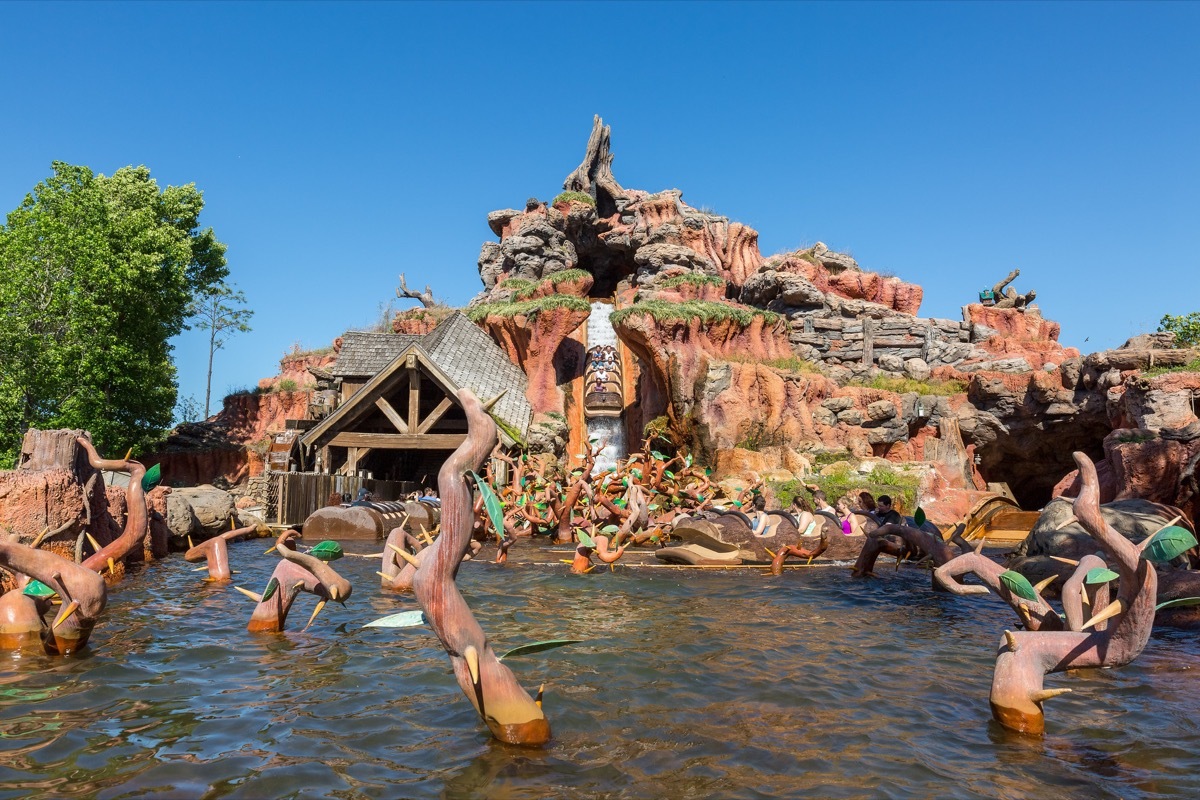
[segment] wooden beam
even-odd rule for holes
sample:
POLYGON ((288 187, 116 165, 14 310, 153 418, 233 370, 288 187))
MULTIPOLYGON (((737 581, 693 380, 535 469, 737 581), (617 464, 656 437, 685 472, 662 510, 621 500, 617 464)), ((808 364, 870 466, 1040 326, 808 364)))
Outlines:
POLYGON ((416 431, 417 434, 424 434, 442 417, 444 413, 452 407, 455 403, 449 397, 445 397, 439 404, 419 426, 416 431))
POLYGON ((354 446, 350 446, 347 451, 346 474, 351 475, 356 474, 357 470, 358 452, 358 447, 354 446))
POLYGON ((330 442, 331 446, 364 447, 382 449, 454 449, 465 440, 467 434, 389 434, 344 432, 336 435, 330 442))
POLYGON ((413 368, 409 370, 410 380, 409 392, 408 425, 409 429, 416 431, 419 426, 419 410, 420 392, 421 374, 414 364, 413 368))
POLYGON ((375 404, 384 414, 387 418, 401 434, 408 434, 410 430, 409 426, 405 422, 391 404, 385 398, 381 397, 375 400, 375 404))

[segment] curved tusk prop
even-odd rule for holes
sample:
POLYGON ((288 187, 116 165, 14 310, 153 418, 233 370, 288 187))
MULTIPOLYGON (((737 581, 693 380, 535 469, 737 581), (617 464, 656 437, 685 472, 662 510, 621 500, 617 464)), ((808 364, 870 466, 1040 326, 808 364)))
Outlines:
POLYGON ((489 412, 495 405, 506 393, 508 389, 504 389, 498 394, 490 400, 482 404, 484 412, 489 412))
POLYGON ((1038 594, 1041 594, 1053 581, 1057 579, 1058 575, 1052 575, 1036 584, 1033 587, 1038 594))
POLYGON ((1018 613, 1027 627, 1028 627, 1031 622, 1031 617, 1029 609, 1026 604, 1022 603, 1018 605, 1018 613))
POLYGON ((420 566, 420 565, 416 558, 405 550, 393 544, 389 543, 388 546, 404 559, 409 564, 416 568, 420 566))
POLYGON ((107 560, 107 564, 111 573, 114 574, 116 573, 114 559, 110 557, 107 560))
POLYGON ((46 526, 35 538, 31 544, 30 547, 36 550, 50 531, 50 527, 46 526))
POLYGON ((1073 690, 1069 688, 1060 688, 1049 690, 1041 690, 1033 692, 1030 696, 1031 701, 1039 704, 1044 701, 1063 694, 1072 692, 1073 690))
POLYGON ((777 554, 771 550, 772 549, 764 547, 764 549, 771 557, 773 559, 777 557, 777 554))
POLYGON ((981 537, 975 547, 974 553, 978 555, 982 552, 986 542, 986 537, 981 537))
POLYGON ((1072 515, 1055 527, 1054 531, 1058 531, 1068 526, 1077 522, 1078 522, 1078 518, 1076 516, 1072 515))
POLYGON ((536 695, 535 700, 536 705, 540 708, 542 707, 543 696, 545 687, 545 683, 542 683, 536 695))
POLYGON ((480 683, 479 658, 477 649, 473 646, 467 646, 463 651, 463 657, 467 664, 473 684, 478 687, 480 683))
POLYGON ((191 571, 197 572, 202 571, 206 571, 209 569, 208 566, 200 566, 202 567, 195 568, 191 571))
POLYGON ((1050 556, 1050 558, 1072 566, 1077 566, 1079 563, 1079 561, 1063 557, 1055 556, 1050 556))
POLYGON ((307 630, 327 603, 324 599, 318 601, 308 622, 303 630, 307 630))
POLYGON ((233 586, 234 589, 257 603, 262 603, 262 595, 251 591, 238 586, 233 586))
POLYGON ((187 535, 187 540, 189 548, 190 549, 194 548, 194 544, 190 535, 191 534, 187 535))
POLYGON ((276 550, 276 546, 271 546, 268 550, 264 551, 264 555, 270 554, 276 550))
POLYGON ((1010 650, 1015 654, 1018 650, 1018 643, 1014 633, 1008 630, 1004 630, 1004 635, 1010 650))
POLYGON ((1081 584, 1080 588, 1081 596, 1081 601, 1083 605, 1087 606, 1091 606, 1090 600, 1087 593, 1086 585, 1081 584))
POLYGON ((1125 610, 1125 602, 1119 599, 1113 602, 1082 625, 1080 629, 1081 631, 1121 613, 1125 610))
POLYGON ((335 601, 339 601, 339 590, 337 586, 332 586, 329 591, 331 599, 335 601))
POLYGON ((64 606, 51 626, 52 630, 56 628, 79 609, 79 603, 73 600, 64 606))
POLYGON ((98 542, 90 533, 85 531, 85 535, 87 539, 92 546, 95 552, 99 552, 102 548, 98 542))

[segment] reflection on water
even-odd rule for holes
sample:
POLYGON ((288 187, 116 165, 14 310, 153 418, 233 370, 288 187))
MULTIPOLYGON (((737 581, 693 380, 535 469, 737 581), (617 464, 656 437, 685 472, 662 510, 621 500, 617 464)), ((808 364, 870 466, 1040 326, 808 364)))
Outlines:
MULTIPOLYGON (((927 573, 909 569, 868 582, 851 580, 844 569, 796 570, 772 580, 752 571, 619 570, 579 578, 546 566, 467 564, 459 581, 498 650, 549 638, 582 638, 588 642, 511 662, 528 688, 546 682, 546 707, 556 738, 540 751, 509 747, 493 742, 452 679, 446 656, 428 629, 362 629, 364 622, 413 606, 412 598, 379 595, 373 561, 346 557, 335 565, 357 588, 346 608, 330 603, 309 632, 251 636, 244 629, 252 605, 231 589, 210 586, 177 557, 133 577, 113 596, 88 651, 57 661, 36 653, 0 654, 0 797, 387 797, 897 797, 1175 797, 1200 795, 1200 646, 1186 633, 1156 633, 1142 659, 1130 667, 1052 677, 1048 686, 1070 685, 1076 692, 1051 701, 1045 739, 1016 736, 991 722, 987 701, 994 645, 1012 614, 995 602, 931 593, 927 573)), ((230 548, 240 585, 262 589, 274 564, 256 542, 230 548)), ((304 594, 293 616, 302 625, 315 600, 304 594)))

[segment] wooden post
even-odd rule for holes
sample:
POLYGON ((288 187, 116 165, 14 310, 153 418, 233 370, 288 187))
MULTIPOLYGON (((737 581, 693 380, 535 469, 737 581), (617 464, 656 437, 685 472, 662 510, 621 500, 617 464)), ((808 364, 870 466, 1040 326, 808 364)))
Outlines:
POLYGON ((863 319, 863 357, 862 362, 864 366, 869 366, 874 363, 873 350, 873 340, 874 324, 873 320, 867 319, 863 319))
POLYGON ((409 370, 410 377, 408 417, 408 429, 415 432, 419 427, 419 409, 421 374, 419 370, 415 366, 409 370))

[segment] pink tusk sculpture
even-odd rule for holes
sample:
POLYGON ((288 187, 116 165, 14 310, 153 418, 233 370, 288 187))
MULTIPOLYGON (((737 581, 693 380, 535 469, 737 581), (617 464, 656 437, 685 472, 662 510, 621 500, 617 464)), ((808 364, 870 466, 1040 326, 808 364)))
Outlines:
POLYGON ((290 546, 301 537, 299 531, 287 530, 277 538, 275 547, 281 558, 272 575, 262 597, 243 591, 258 600, 247 627, 251 632, 279 632, 284 629, 289 610, 301 590, 318 596, 318 602, 308 625, 313 622, 328 600, 343 602, 351 596, 352 585, 322 560, 311 555, 293 550, 290 546))
POLYGON ((414 590, 420 607, 448 654, 459 686, 478 712, 495 738, 508 744, 541 745, 550 740, 550 726, 539 703, 528 695, 508 668, 498 658, 455 583, 458 568, 469 548, 474 517, 471 488, 465 476, 467 471, 478 471, 497 441, 496 424, 484 410, 479 400, 469 390, 460 390, 457 395, 468 420, 468 433, 465 440, 444 463, 439 473, 439 493, 442 500, 442 533, 428 551, 414 577, 414 590))
POLYGON ((250 525, 223 533, 190 548, 184 555, 184 560, 190 563, 206 562, 208 571, 207 580, 218 582, 229 582, 232 578, 232 573, 229 565, 227 545, 244 539, 257 537, 258 525, 250 525))
MULTIPOLYGON (((1069 689, 1045 690, 1043 684, 1045 674, 1086 667, 1113 667, 1128 664, 1141 653, 1150 636, 1155 613, 1157 575, 1152 564, 1142 558, 1138 548, 1106 522, 1100 513, 1098 480, 1094 464, 1083 453, 1074 453, 1082 487, 1072 509, 1084 529, 1095 539, 1120 577, 1116 601, 1105 608, 1092 608, 1092 615, 1110 614, 1105 630, 1084 630, 1092 620, 1076 624, 1083 611, 1070 608, 1071 586, 1063 586, 1069 631, 1006 632, 999 645, 990 698, 993 716, 1000 724, 1015 731, 1039 735, 1045 732, 1043 701, 1069 689)), ((1076 587, 1075 596, 1083 600, 1075 580, 1094 567, 1081 563, 1067 583, 1076 587)))
POLYGON ((17 649, 38 633, 47 654, 66 655, 80 650, 86 645, 96 621, 106 604, 107 592, 103 577, 94 571, 51 552, 35 549, 10 540, 1 540, 0 545, 0 565, 25 578, 18 580, 18 587, 0 598, 0 649, 17 649), (53 621, 47 626, 42 617, 51 607, 49 598, 37 599, 23 595, 22 591, 28 584, 29 579, 36 579, 57 593, 62 603, 53 621))
POLYGON ((147 505, 142 483, 146 469, 140 462, 121 459, 102 459, 88 439, 80 436, 77 441, 87 454, 91 466, 96 469, 130 473, 130 479, 126 493, 127 501, 127 518, 122 534, 83 561, 84 566, 96 572, 108 572, 106 579, 114 584, 119 577, 116 573, 117 568, 123 570, 125 557, 142 546, 142 542, 149 530, 147 505))

